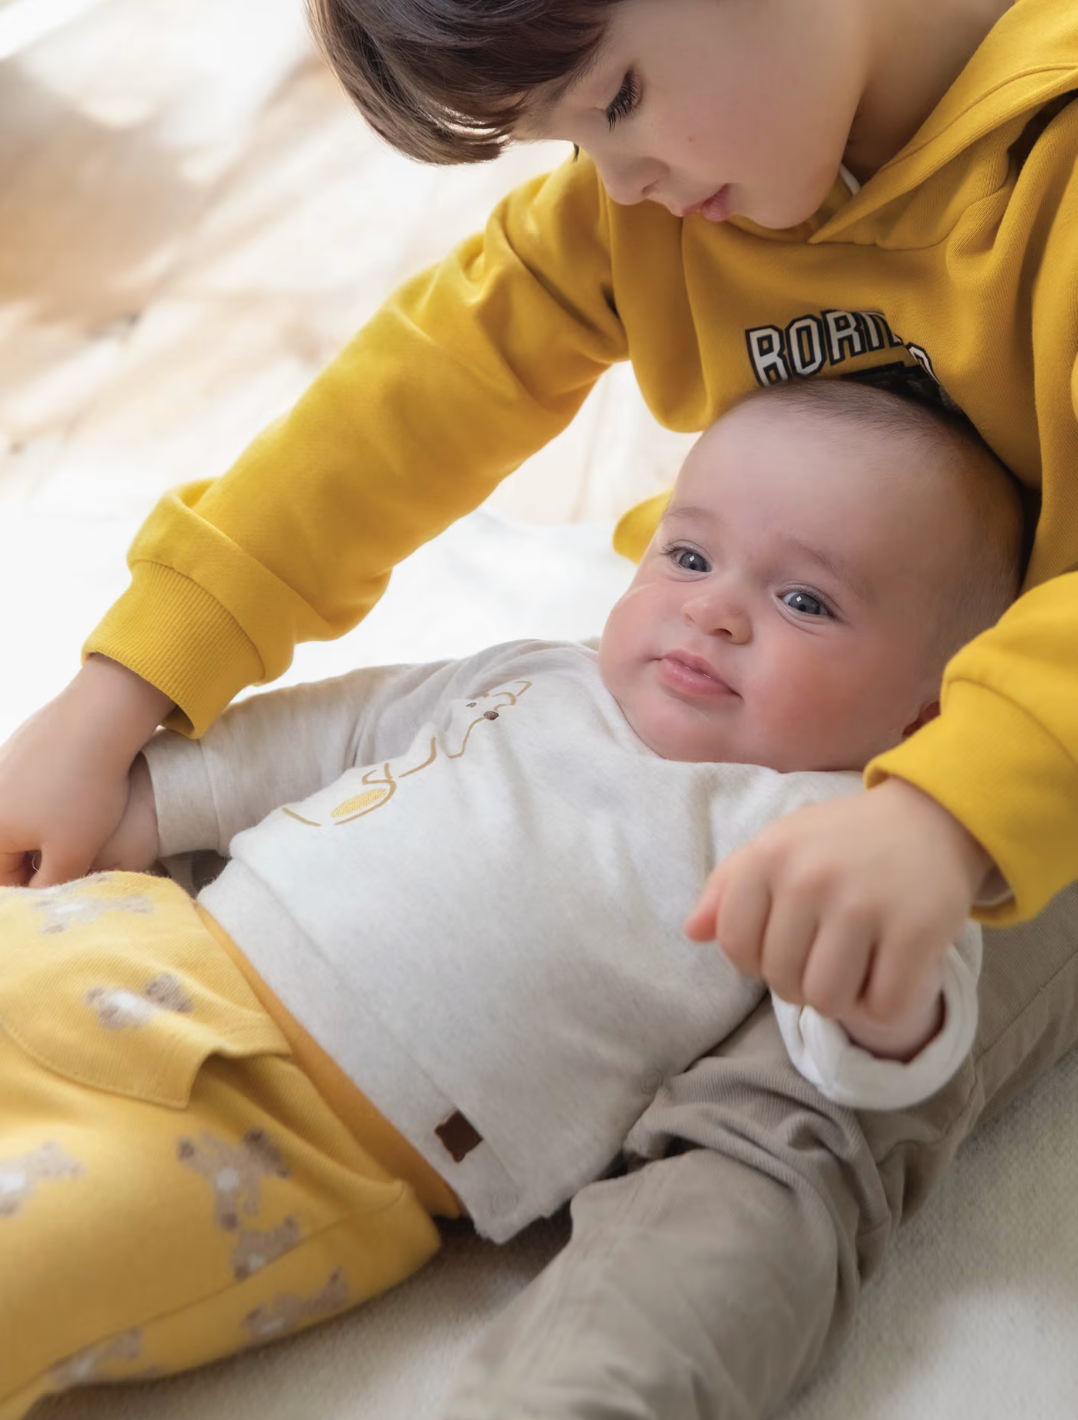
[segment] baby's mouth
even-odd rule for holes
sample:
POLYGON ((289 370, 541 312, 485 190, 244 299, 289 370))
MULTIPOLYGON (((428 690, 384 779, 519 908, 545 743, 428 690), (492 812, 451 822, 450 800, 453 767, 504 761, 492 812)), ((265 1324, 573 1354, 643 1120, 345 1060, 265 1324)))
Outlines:
POLYGON ((703 659, 689 653, 675 651, 657 659, 657 673, 660 680, 669 688, 680 693, 698 697, 721 698, 739 698, 737 692, 703 659))

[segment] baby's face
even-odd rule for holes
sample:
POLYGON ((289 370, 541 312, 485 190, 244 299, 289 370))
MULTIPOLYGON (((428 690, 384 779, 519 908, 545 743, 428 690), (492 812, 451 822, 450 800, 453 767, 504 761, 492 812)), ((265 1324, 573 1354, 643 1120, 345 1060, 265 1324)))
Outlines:
POLYGON ((631 585, 609 615, 599 652, 602 677, 638 736, 656 753, 674 760, 746 762, 784 771, 859 769, 934 713, 940 671, 932 647, 933 592, 943 596, 948 560, 961 546, 961 530, 950 524, 960 516, 946 497, 921 496, 925 486, 881 468, 882 460, 911 457, 902 439, 884 451, 880 436, 815 415, 770 408, 764 399, 737 410, 706 433, 687 459, 664 518, 631 585))

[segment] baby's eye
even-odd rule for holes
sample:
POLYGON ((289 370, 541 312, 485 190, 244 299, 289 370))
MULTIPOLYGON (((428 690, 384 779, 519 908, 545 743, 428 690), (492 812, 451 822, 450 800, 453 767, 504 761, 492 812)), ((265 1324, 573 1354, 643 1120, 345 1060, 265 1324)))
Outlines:
POLYGON ((822 601, 810 593, 800 590, 794 590, 783 594, 782 601, 790 608, 804 615, 814 617, 830 617, 831 613, 822 601))
POLYGON ((710 571, 710 565, 705 557, 698 552, 690 548, 682 546, 674 546, 667 549, 665 554, 678 569, 699 573, 706 573, 710 571))

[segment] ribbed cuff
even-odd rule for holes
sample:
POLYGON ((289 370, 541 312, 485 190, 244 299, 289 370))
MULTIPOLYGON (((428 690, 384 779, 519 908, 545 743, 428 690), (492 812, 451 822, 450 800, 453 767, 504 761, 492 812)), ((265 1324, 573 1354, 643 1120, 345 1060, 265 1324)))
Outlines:
POLYGON ((159 563, 140 561, 133 565, 131 586, 112 606, 83 647, 84 657, 96 652, 119 662, 168 695, 177 704, 166 724, 184 735, 200 736, 241 689, 263 678, 263 666, 256 649, 233 616, 196 582, 159 563))

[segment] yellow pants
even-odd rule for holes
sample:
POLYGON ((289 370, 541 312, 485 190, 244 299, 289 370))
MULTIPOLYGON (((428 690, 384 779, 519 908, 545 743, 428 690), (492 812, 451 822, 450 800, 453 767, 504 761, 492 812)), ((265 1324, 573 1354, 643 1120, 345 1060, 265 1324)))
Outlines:
POLYGON ((439 1247, 432 1214, 456 1215, 452 1194, 269 995, 228 941, 177 886, 166 880, 131 874, 103 874, 52 890, 0 889, 0 1420, 18 1420, 38 1398, 86 1383, 142 1379, 192 1367, 304 1328, 393 1286, 420 1267, 439 1247))

